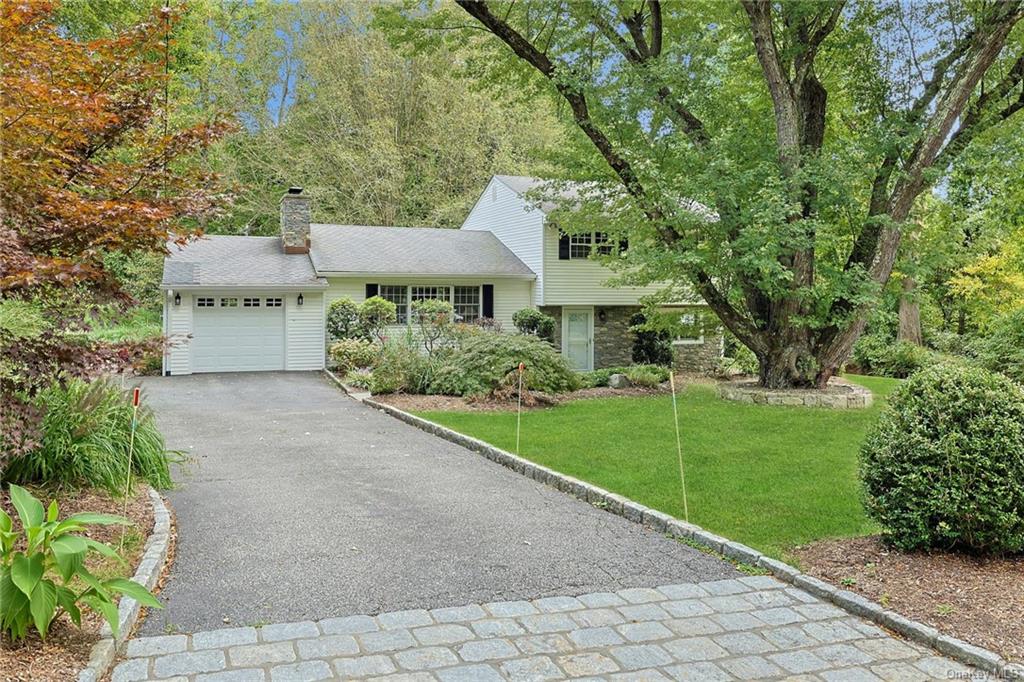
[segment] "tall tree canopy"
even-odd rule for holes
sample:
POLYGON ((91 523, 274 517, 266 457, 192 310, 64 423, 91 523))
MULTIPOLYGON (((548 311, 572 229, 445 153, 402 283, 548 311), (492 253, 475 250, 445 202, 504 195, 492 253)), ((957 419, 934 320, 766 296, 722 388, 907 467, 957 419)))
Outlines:
POLYGON ((550 102, 529 102, 510 89, 501 95, 479 87, 467 73, 467 51, 459 47, 409 56, 372 25, 374 4, 356 0, 290 3, 239 2, 198 2, 189 7, 189 16, 209 26, 205 43, 190 41, 194 56, 183 79, 182 105, 191 96, 196 111, 227 109, 237 113, 243 127, 210 152, 210 162, 238 191, 229 214, 206 227, 212 231, 266 234, 277 229, 278 200, 286 187, 299 184, 314 198, 314 218, 318 221, 378 225, 458 226, 492 173, 545 172, 544 150, 558 147, 566 127, 555 118, 550 102))
POLYGON ((891 274, 905 223, 916 200, 975 138, 1023 109, 1024 50, 1017 25, 1024 13, 1020 2, 948 3, 766 1, 667 3, 651 0, 558 2, 456 0, 457 6, 424 16, 419 3, 410 3, 403 14, 417 26, 487 51, 490 76, 496 81, 528 83, 565 104, 588 147, 573 164, 580 177, 597 177, 579 203, 562 216, 565 229, 601 229, 630 234, 630 251, 623 262, 629 281, 670 282, 676 290, 695 290, 759 360, 761 382, 767 386, 823 386, 845 360, 891 274))

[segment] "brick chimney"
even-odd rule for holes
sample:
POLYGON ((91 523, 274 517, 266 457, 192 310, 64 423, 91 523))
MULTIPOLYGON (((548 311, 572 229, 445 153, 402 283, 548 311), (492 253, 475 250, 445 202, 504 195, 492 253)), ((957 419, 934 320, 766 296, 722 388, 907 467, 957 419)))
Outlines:
POLYGON ((280 226, 283 251, 287 254, 304 254, 309 252, 310 238, 310 198, 302 194, 302 187, 290 187, 280 202, 280 226))

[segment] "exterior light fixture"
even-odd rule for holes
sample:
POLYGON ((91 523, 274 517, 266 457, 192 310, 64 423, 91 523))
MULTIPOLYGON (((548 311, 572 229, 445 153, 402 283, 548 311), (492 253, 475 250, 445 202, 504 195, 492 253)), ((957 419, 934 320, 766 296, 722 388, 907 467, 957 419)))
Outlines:
POLYGON ((176 292, 174 296, 174 304, 175 306, 179 306, 181 302, 181 297, 180 293, 176 292))
POLYGON ((605 322, 606 320, 607 314, 606 316, 606 312, 603 308, 598 310, 598 318, 601 322, 605 322))
POLYGON ((301 293, 300 292, 297 298, 297 302, 298 306, 302 306, 304 301, 303 294, 301 293))

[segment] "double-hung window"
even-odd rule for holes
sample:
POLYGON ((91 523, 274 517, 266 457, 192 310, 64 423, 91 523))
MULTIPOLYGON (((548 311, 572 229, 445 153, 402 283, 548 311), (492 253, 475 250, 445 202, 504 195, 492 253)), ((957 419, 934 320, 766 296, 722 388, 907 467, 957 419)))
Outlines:
POLYGON ((453 304, 456 321, 466 323, 470 323, 475 321, 481 317, 481 290, 479 286, 455 286, 453 304))
POLYGON ((584 259, 590 256, 593 239, 593 233, 586 233, 582 234, 574 234, 570 235, 569 244, 569 257, 572 259, 584 259))
POLYGON ((426 286, 419 285, 411 287, 411 301, 435 299, 440 300, 450 300, 449 293, 449 287, 445 286, 426 286))
POLYGON ((378 295, 383 298, 395 304, 398 324, 406 324, 408 321, 408 301, 407 297, 408 289, 405 285, 380 285, 378 295))

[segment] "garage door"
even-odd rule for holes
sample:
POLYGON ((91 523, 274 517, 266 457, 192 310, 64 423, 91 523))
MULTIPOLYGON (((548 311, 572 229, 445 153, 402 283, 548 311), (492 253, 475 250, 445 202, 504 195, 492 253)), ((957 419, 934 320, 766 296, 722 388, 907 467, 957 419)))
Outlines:
POLYGON ((193 338, 191 342, 193 372, 213 372, 283 370, 285 365, 284 318, 283 296, 251 296, 244 297, 194 296, 193 338))

